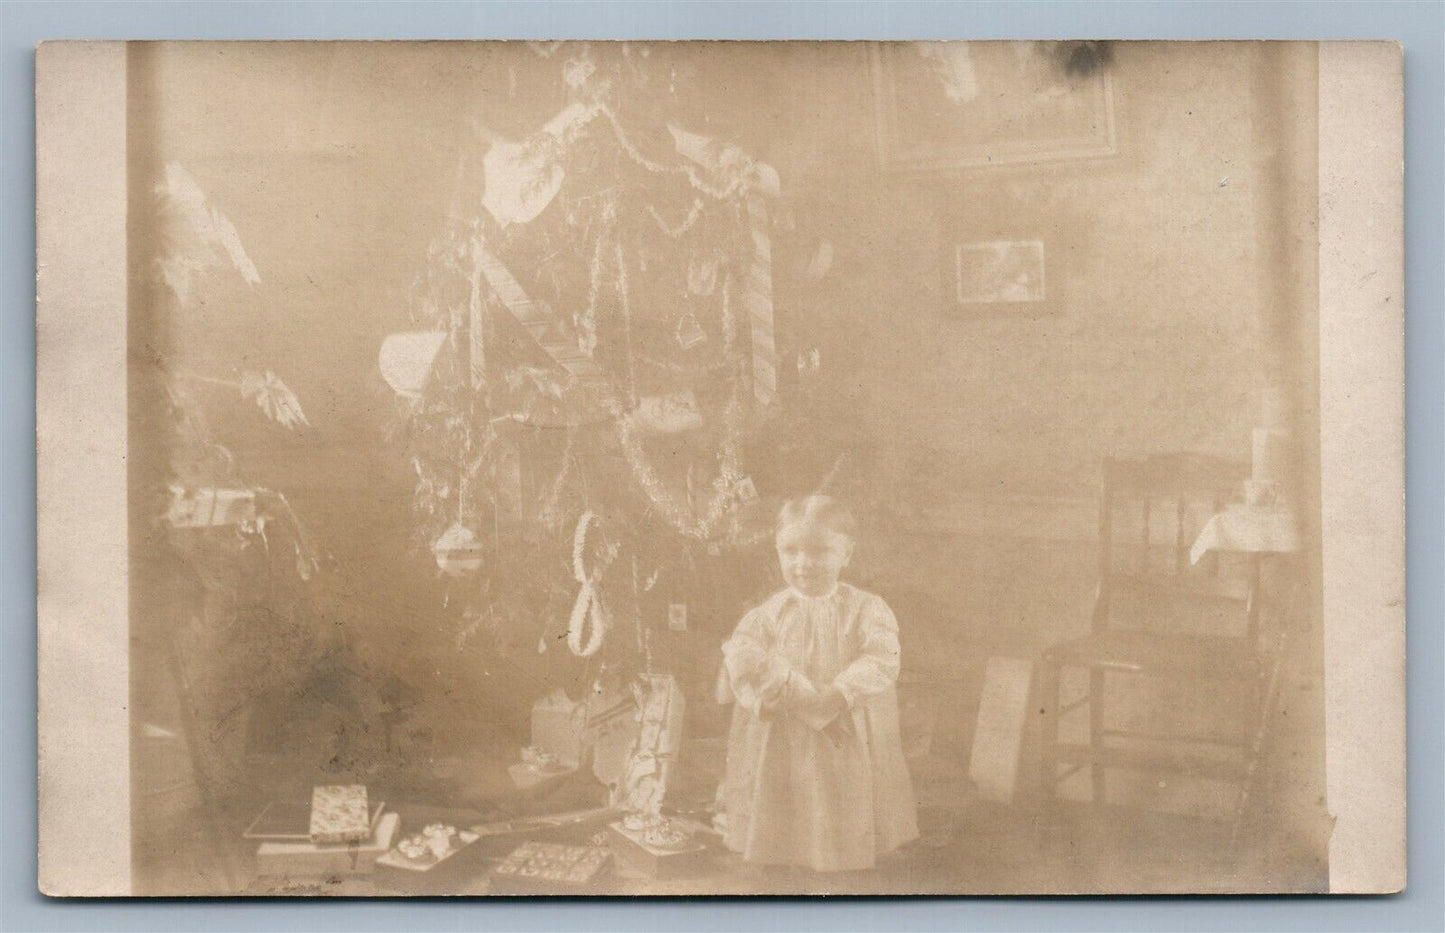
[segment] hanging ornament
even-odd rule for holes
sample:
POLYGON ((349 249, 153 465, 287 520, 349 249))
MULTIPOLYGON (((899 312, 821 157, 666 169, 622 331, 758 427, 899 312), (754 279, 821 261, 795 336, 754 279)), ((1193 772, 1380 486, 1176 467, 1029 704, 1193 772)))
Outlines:
POLYGON ((689 350, 701 343, 706 341, 707 337, 692 311, 690 308, 684 310, 678 321, 676 329, 676 339, 682 350, 689 350))
POLYGON ((834 250, 831 242, 827 238, 820 240, 804 270, 805 277, 814 282, 818 282, 824 279, 832 268, 834 257, 834 250))
POLYGON ((438 567, 447 576, 457 578, 467 576, 479 570, 483 561, 482 546, 475 533, 461 522, 457 522, 447 529, 433 544, 433 550, 438 567))
POLYGON ((637 406, 630 415, 638 429, 643 433, 655 435, 675 434, 702 427, 703 421, 694 392, 689 389, 664 395, 644 396, 639 399, 637 406))
POLYGON ((692 294, 705 297, 713 294, 716 287, 720 258, 716 254, 705 256, 695 254, 690 258, 687 273, 688 289, 692 294))

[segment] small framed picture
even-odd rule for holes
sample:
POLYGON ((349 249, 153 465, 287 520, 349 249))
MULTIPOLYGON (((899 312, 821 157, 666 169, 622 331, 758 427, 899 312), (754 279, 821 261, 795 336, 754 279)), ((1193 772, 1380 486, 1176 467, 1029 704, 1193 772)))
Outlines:
POLYGON ((944 289, 951 309, 961 314, 974 315, 1031 317, 1056 312, 1064 279, 1051 251, 1049 241, 1043 237, 1017 236, 972 237, 954 235, 943 242, 944 289))

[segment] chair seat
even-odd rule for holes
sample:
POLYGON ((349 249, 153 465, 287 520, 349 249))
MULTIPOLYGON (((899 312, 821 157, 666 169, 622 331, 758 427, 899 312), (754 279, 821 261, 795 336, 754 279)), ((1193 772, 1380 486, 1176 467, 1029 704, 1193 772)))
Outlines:
POLYGON ((1109 669, 1137 673, 1174 673, 1212 679, 1253 679, 1264 671, 1265 662, 1254 644, 1247 639, 1215 636, 1168 635, 1141 631, 1115 629, 1094 633, 1053 646, 1044 653, 1045 663, 1109 669))
POLYGON ((1249 762, 1239 756, 1227 757, 1209 756, 1178 749, 1159 747, 1130 747, 1092 746, 1062 743, 1053 747, 1052 756, 1055 762, 1065 764, 1096 765, 1154 772, 1169 772, 1185 776, 1224 781, 1237 781, 1245 779, 1249 773, 1249 762))

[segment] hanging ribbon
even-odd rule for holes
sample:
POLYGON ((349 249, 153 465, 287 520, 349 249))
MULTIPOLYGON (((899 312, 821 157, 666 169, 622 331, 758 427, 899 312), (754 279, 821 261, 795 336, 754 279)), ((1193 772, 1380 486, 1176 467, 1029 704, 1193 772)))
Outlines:
POLYGON ((608 618, 596 589, 596 578, 602 568, 595 565, 589 573, 585 565, 585 550, 588 529, 597 518, 593 512, 585 511, 579 519, 574 535, 573 562, 574 577, 580 586, 568 624, 567 643, 574 655, 588 657, 596 653, 602 645, 608 625, 608 618), (583 643, 583 631, 591 622, 587 641, 583 643))
POLYGON ((745 196, 752 244, 752 251, 746 262, 743 295, 749 318, 752 358, 753 394, 758 407, 765 408, 772 400, 776 391, 777 380, 772 291, 771 254, 767 207, 761 194, 751 189, 745 196))
POLYGON ((531 299, 521 285, 496 255, 484 242, 478 240, 475 245, 477 262, 489 286, 509 312, 519 321, 553 361, 564 368, 585 386, 602 387, 607 383, 605 371, 566 334, 549 308, 531 299))
POLYGON ((469 373, 473 390, 478 390, 485 384, 485 334, 483 310, 482 282, 483 274, 480 257, 481 241, 479 237, 473 241, 473 256, 474 264, 471 277, 469 299, 468 337, 469 341, 468 354, 469 373))

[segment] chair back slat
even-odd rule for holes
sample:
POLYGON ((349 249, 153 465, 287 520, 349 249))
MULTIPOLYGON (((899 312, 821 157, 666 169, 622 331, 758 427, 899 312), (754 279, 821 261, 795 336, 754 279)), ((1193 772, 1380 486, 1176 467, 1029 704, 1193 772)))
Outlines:
POLYGON ((1248 621, 1245 614, 1247 580, 1226 571, 1242 568, 1212 552, 1196 566, 1189 561, 1192 545, 1210 517, 1239 496, 1249 468, 1245 464, 1197 454, 1166 454, 1135 460, 1111 459, 1105 461, 1099 528, 1100 564, 1099 609, 1094 616, 1096 629, 1114 626, 1174 629, 1182 625, 1191 630, 1179 634, 1244 634, 1248 621), (1192 605, 1211 618, 1186 621, 1179 616, 1192 605))

